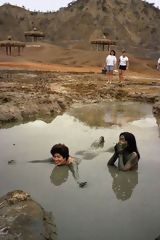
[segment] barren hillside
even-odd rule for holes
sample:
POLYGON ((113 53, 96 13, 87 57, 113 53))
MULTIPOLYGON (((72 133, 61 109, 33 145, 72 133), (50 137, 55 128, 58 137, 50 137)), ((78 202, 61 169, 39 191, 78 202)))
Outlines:
POLYGON ((157 57, 160 50, 159 42, 160 36, 159 25, 160 27, 160 10, 154 7, 153 5, 140 0, 79 0, 77 1, 73 1, 67 8, 63 8, 56 12, 40 13, 42 12, 32 12, 26 9, 6 4, 0 7, 0 40, 7 38, 8 35, 12 35, 14 39, 24 40, 24 31, 32 30, 34 26, 46 33, 46 41, 58 44, 62 46, 72 46, 83 49, 89 49, 89 40, 98 37, 102 37, 104 33, 106 37, 117 41, 118 48, 121 49, 125 47, 131 52, 143 56, 146 52, 143 48, 147 50, 147 54, 146 57, 150 56, 157 57), (142 48, 142 52, 138 50, 142 48))

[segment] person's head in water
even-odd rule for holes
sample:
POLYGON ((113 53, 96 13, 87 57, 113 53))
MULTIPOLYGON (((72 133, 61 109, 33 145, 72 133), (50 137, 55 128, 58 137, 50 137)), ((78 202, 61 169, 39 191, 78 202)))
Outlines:
POLYGON ((51 150, 51 152, 50 150, 54 163, 55 161, 56 166, 57 164, 58 166, 67 164, 67 161, 69 157, 69 151, 68 147, 63 144, 59 144, 61 143, 54 145, 51 150))
POLYGON ((103 136, 102 135, 99 139, 100 144, 101 143, 104 143, 105 141, 103 136))
POLYGON ((128 132, 122 132, 119 137, 119 141, 121 144, 125 144, 126 145, 126 149, 129 153, 136 152, 138 156, 138 159, 140 159, 140 155, 138 151, 135 137, 132 133, 128 132))

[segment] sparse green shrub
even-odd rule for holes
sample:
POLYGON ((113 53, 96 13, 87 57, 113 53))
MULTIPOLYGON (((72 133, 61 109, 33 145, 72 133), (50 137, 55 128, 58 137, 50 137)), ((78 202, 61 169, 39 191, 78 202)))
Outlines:
POLYGON ((79 11, 80 10, 83 10, 84 6, 85 5, 82 5, 78 6, 79 11))
POLYGON ((157 29, 156 28, 152 28, 151 30, 151 34, 158 32, 157 31, 157 29))
POLYGON ((133 12, 136 17, 139 17, 140 14, 139 13, 137 10, 134 10, 133 12))
POLYGON ((148 15, 148 8, 146 7, 145 6, 142 10, 142 12, 146 15, 148 15))
POLYGON ((106 12, 107 10, 108 9, 104 6, 102 6, 102 11, 106 12))
POLYGON ((33 12, 33 11, 29 13, 32 15, 37 15, 39 13, 37 12, 33 12))
POLYGON ((18 18, 20 19, 18 20, 22 21, 26 18, 23 16, 22 16, 18 18))

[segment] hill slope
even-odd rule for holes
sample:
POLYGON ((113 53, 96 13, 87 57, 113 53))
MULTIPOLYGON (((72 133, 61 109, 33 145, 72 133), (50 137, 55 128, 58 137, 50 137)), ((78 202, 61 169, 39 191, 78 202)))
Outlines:
POLYGON ((120 48, 134 46, 149 48, 153 50, 159 50, 160 48, 159 44, 160 34, 159 28, 160 24, 160 10, 154 7, 153 5, 140 0, 79 0, 69 4, 67 8, 63 8, 56 12, 40 13, 42 12, 32 12, 25 9, 7 4, 0 7, 0 40, 7 38, 8 35, 12 35, 14 39, 24 40, 24 31, 32 30, 34 26, 45 32, 47 41, 63 45, 72 42, 76 43, 79 47, 87 48, 89 40, 96 37, 102 37, 104 33, 108 37, 117 41, 120 48))

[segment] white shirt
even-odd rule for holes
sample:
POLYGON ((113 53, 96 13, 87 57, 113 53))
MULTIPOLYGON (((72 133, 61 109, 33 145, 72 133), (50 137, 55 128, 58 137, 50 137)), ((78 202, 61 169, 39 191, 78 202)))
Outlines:
POLYGON ((158 60, 158 64, 160 64, 160 57, 158 60))
POLYGON ((114 66, 116 64, 117 60, 115 56, 113 55, 108 55, 106 58, 106 65, 109 66, 114 66))
POLYGON ((120 59, 120 64, 118 65, 122 66, 126 66, 128 61, 128 57, 127 56, 123 57, 123 56, 124 55, 120 56, 119 61, 120 59))

